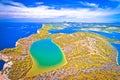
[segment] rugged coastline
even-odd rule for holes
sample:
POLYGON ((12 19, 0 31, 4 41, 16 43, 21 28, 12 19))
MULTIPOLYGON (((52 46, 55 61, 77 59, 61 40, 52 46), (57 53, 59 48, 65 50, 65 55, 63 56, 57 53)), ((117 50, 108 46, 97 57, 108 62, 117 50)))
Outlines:
MULTIPOLYGON (((7 49, 0 51, 0 54, 8 57, 10 57, 6 59, 7 63, 12 62, 10 67, 6 67, 2 72, 3 75, 7 75, 5 76, 10 79, 16 79, 14 80, 21 79, 26 79, 24 80, 33 79, 48 79, 52 80, 59 79, 81 79, 92 78, 89 80, 93 79, 92 74, 96 76, 94 79, 98 79, 101 77, 98 77, 104 75, 109 78, 113 77, 113 79, 120 78, 119 76, 120 74, 120 66, 117 65, 116 60, 117 53, 116 52, 111 45, 109 45, 108 41, 104 38, 103 37, 96 34, 85 32, 78 32, 71 34, 49 34, 48 30, 50 30, 52 26, 47 24, 48 25, 46 25, 37 31, 38 33, 25 38, 19 39, 15 48, 7 49), (60 46, 68 62, 66 65, 61 68, 57 69, 53 71, 37 75, 36 76, 26 77, 27 72, 31 69, 33 63, 29 53, 29 48, 33 42, 37 40, 43 39, 45 38, 52 38, 54 42, 60 46), (108 75, 111 74, 111 76, 108 75), (113 76, 116 75, 115 77, 113 76), (112 71, 112 75, 111 73, 112 71)), ((105 80, 107 78, 103 77, 101 79, 105 80)))

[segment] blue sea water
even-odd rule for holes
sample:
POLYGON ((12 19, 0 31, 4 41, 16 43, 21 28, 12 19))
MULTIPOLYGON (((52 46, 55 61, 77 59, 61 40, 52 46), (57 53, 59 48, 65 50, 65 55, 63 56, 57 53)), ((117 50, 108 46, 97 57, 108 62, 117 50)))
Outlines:
MULTIPOLYGON (((76 26, 72 27, 68 27, 60 30, 49 30, 49 32, 53 34, 60 33, 70 34, 76 32, 86 32, 81 30, 80 31, 79 27, 74 27, 76 26)), ((81 27, 82 27, 82 26, 81 25, 81 27)))
POLYGON ((49 32, 54 34, 57 33, 63 33, 70 34, 75 32, 79 32, 79 30, 74 30, 73 28, 75 27, 68 27, 70 28, 66 28, 59 30, 49 30, 49 32))
POLYGON ((117 50, 118 54, 118 63, 120 66, 120 44, 111 43, 115 48, 117 50))
POLYGON ((120 33, 116 32, 109 33, 97 31, 87 31, 90 32, 96 33, 109 38, 112 39, 120 40, 120 33))
MULTIPOLYGON (((17 40, 21 38, 26 37, 37 32, 37 29, 41 28, 42 24, 40 23, 0 23, 0 50, 2 50, 6 48, 10 48, 15 47, 15 44, 17 40)), ((70 23, 69 22, 70 26, 60 30, 49 30, 49 32, 53 34, 58 33, 63 33, 70 34, 76 32, 91 32, 96 33, 109 38, 113 39, 120 40, 120 32, 115 32, 109 33, 97 31, 88 31, 80 30, 80 28, 89 27, 97 25, 97 26, 100 25, 98 26, 103 25, 105 25, 109 27, 110 25, 120 27, 120 24, 97 24, 98 23, 94 24, 78 24, 70 23)), ((120 56, 120 48, 119 50, 120 44, 111 44, 115 47, 119 54, 117 55, 120 56)), ((120 57, 118 57, 118 62, 120 65, 120 57)))
POLYGON ((5 63, 5 61, 1 60, 0 61, 0 72, 2 70, 5 63))
MULTIPOLYGON (((53 34, 58 33, 63 33, 70 34, 76 32, 89 32, 96 33, 105 37, 112 39, 120 40, 120 32, 112 32, 110 33, 97 31, 91 30, 85 31, 87 30, 83 31, 85 30, 80 30, 80 28, 90 27, 92 26, 86 25, 88 26, 84 25, 86 26, 82 25, 81 26, 79 25, 78 27, 72 26, 65 28, 61 30, 50 30, 49 32, 53 34)), ((120 44, 118 44, 112 43, 113 47, 115 47, 115 48, 118 52, 118 58, 117 56, 118 60, 118 64, 120 65, 120 44)), ((116 24, 104 24, 105 25, 109 27, 111 25, 114 27, 114 26, 119 27, 120 27, 120 24, 114 23, 116 24)), ((102 24, 100 24, 100 25, 104 25, 102 24)), ((96 25, 98 25, 97 23, 96 25)), ((94 27, 95 27, 95 26, 94 25, 94 27)))
POLYGON ((0 50, 2 50, 6 48, 11 48, 15 47, 16 41, 21 38, 26 37, 37 32, 37 29, 41 28, 42 24, 40 23, 0 23, 0 50))

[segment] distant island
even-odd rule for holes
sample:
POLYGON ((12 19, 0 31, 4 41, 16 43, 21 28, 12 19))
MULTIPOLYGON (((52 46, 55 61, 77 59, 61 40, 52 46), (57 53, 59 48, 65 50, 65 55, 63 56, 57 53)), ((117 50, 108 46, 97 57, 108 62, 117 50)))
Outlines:
MULTIPOLYGON (((88 32, 76 32, 69 34, 58 33, 54 34, 50 34, 49 31, 50 30, 55 29, 54 24, 44 24, 42 28, 37 31, 37 34, 33 34, 28 37, 19 39, 16 43, 16 47, 14 48, 7 48, 1 51, 0 52, 1 59, 5 61, 6 62, 2 71, 0 71, 1 80, 2 78, 7 79, 16 80, 21 79, 25 80, 34 79, 39 79, 56 80, 54 79, 61 80, 68 80, 72 79, 72 80, 76 79, 81 80, 104 80, 108 79, 111 80, 115 80, 120 79, 120 67, 117 63, 117 59, 116 61, 117 56, 117 52, 115 49, 108 41, 113 41, 117 42, 114 40, 108 39, 104 37, 94 33, 88 32), (53 40, 54 44, 58 45, 62 52, 65 60, 64 65, 57 65, 61 67, 55 67, 55 69, 47 70, 46 70, 42 72, 37 71, 37 74, 28 76, 29 71, 32 69, 32 71, 35 71, 33 66, 37 66, 38 65, 34 65, 33 57, 31 57, 30 49, 32 44, 39 40, 42 40, 47 39, 49 38, 53 40)), ((45 60, 45 55, 39 55, 42 56, 45 60)), ((52 57, 48 57, 52 62, 51 58, 54 58, 52 57)), ((57 57, 60 55, 58 54, 55 56, 57 57)), ((53 62, 53 64, 58 64, 55 62, 53 62)), ((44 65, 48 65, 50 63, 48 63, 44 65)), ((111 31, 111 29, 108 30, 111 31)), ((50 61, 45 61, 48 62, 50 61)))

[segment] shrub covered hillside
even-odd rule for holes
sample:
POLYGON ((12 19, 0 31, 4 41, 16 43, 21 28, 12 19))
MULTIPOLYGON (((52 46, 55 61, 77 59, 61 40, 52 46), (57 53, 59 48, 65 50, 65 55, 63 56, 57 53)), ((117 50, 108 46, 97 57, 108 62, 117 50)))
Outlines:
POLYGON ((8 65, 3 69, 2 74, 3 74, 7 77, 6 78, 13 80, 19 80, 17 79, 27 80, 31 79, 32 80, 39 80, 37 79, 43 80, 41 79, 48 80, 119 80, 120 78, 120 66, 118 66, 116 61, 117 53, 113 47, 108 43, 107 39, 99 35, 91 33, 85 32, 78 32, 71 34, 50 34, 48 30, 53 29, 51 24, 45 24, 42 29, 38 30, 38 34, 34 34, 26 38, 23 38, 17 41, 16 47, 14 48, 5 49, 1 51, 0 52, 1 55, 6 56, 7 60, 8 61, 4 64, 8 65), (37 40, 43 39, 45 38, 52 38, 53 42, 60 46, 61 49, 64 54, 67 61, 67 63, 63 66, 52 71, 44 72, 46 73, 41 73, 37 75, 31 76, 28 77, 27 74, 32 67, 33 63, 32 61, 32 57, 30 55, 29 49, 32 43, 37 40), (13 62, 10 64, 8 63, 13 62))

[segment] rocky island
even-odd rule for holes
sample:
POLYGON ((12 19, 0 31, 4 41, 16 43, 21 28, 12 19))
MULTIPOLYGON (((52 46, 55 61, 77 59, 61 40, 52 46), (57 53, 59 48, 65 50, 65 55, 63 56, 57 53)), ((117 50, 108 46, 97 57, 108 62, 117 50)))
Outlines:
POLYGON ((107 80, 105 79, 112 80, 116 80, 120 79, 120 67, 117 63, 116 56, 117 58, 117 52, 113 46, 107 41, 109 40, 97 34, 92 33, 88 32, 77 32, 70 34, 60 34, 62 33, 55 34, 51 34, 50 35, 49 30, 53 29, 53 24, 44 24, 42 28, 38 30, 38 32, 37 34, 33 34, 30 36, 25 38, 19 39, 16 43, 16 47, 14 48, 8 48, 1 51, 0 50, 0 55, 2 60, 6 61, 6 62, 2 71, 0 71, 0 78, 4 80, 10 79, 11 80, 19 80, 17 79, 26 80, 51 80, 107 80), (47 38, 51 38, 55 44, 57 44, 61 49, 64 55, 67 62, 63 65, 52 70, 49 70, 42 73, 40 71, 38 74, 34 75, 27 76, 27 75, 32 68, 33 70, 33 60, 30 54, 30 48, 32 44, 33 43, 38 40, 46 39, 47 38))

